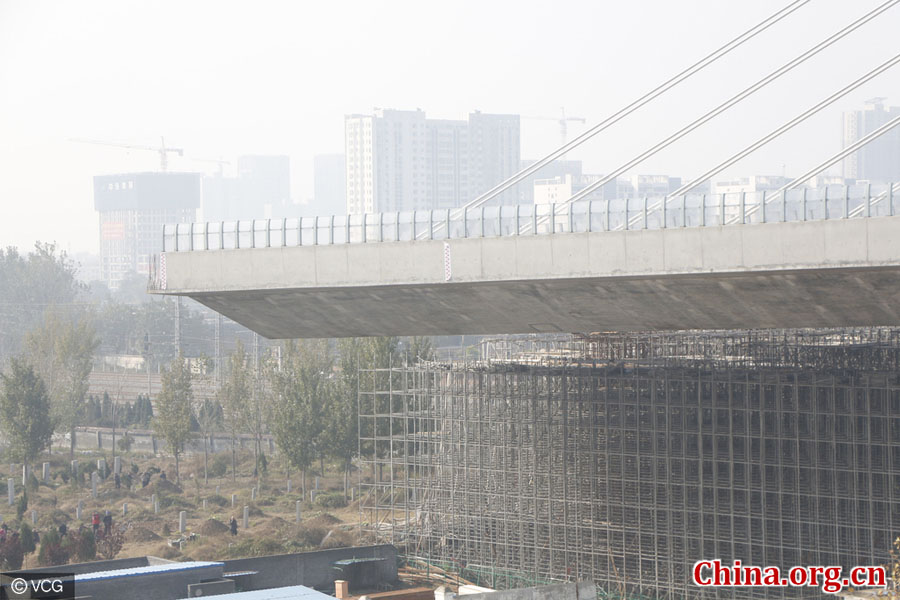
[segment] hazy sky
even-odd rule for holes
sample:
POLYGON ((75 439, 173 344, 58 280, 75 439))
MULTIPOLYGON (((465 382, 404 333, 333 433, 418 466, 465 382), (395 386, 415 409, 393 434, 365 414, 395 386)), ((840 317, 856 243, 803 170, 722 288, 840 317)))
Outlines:
MULTIPOLYGON (((463 119, 471 110, 555 117, 564 105, 568 114, 598 121, 784 5, 788 0, 725 1, 693 0, 505 2, 360 2, 93 1, 0 0, 0 245, 29 248, 35 240, 54 241, 73 252, 98 251, 98 226, 92 198, 92 175, 159 168, 157 153, 69 142, 75 137, 155 146, 163 135, 169 145, 185 148, 186 157, 171 159, 170 170, 215 171, 216 165, 191 158, 233 159, 240 154, 288 154, 292 162, 292 195, 300 201, 312 194, 312 156, 343 151, 344 114, 369 112, 375 107, 425 110, 429 117, 463 119)), ((813 0, 801 10, 707 70, 574 152, 588 172, 605 173, 880 3, 876 1, 813 0)), ((681 142, 635 169, 634 173, 698 174, 897 53, 900 7, 894 9, 681 142)), ((798 174, 840 149, 840 112, 861 107, 865 99, 881 95, 900 105, 900 67, 895 67, 724 174, 798 174)), ((554 121, 522 120, 522 157, 536 157, 558 146, 559 130, 554 121)))

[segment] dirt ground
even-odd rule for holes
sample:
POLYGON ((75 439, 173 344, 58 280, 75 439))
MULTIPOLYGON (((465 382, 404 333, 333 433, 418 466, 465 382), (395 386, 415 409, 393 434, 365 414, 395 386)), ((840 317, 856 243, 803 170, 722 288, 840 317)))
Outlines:
MULTIPOLYGON (((126 476, 122 478, 120 489, 116 489, 112 474, 99 484, 97 500, 91 497, 90 476, 86 475, 82 484, 71 478, 65 483, 62 475, 71 471, 69 453, 56 453, 41 460, 51 462, 51 481, 28 491, 28 510, 24 519, 29 522, 32 508, 38 512, 37 528, 41 533, 65 523, 71 531, 82 525, 90 528, 92 513, 110 511, 116 528, 124 528, 126 543, 117 558, 151 555, 176 560, 214 560, 357 545, 359 541, 357 503, 343 504, 343 475, 339 469, 326 467, 324 476, 320 476, 316 502, 310 502, 309 490, 314 487, 312 474, 307 477, 307 490, 301 490, 300 473, 293 472, 291 492, 287 491, 287 474, 277 458, 269 458, 266 471, 258 478, 253 476, 254 458, 250 451, 242 451, 238 456, 236 477, 232 477, 230 452, 210 456, 210 471, 220 476, 204 479, 204 456, 192 456, 180 462, 180 485, 176 485, 174 461, 171 457, 120 453, 123 474, 131 474, 131 487, 126 476), (186 530, 183 535, 178 532, 179 511, 186 512, 186 530), (227 527, 233 514, 238 523, 238 533, 233 537, 227 527), (243 506, 249 506, 249 527, 243 528, 243 506), (149 470, 152 474, 149 485, 142 487, 141 475, 149 470), (155 515, 151 501, 153 493, 157 495, 160 512, 155 515), (76 521, 76 507, 79 500, 83 502, 82 519, 76 521), (296 523, 296 503, 300 499, 302 522, 296 523), (253 485, 259 485, 259 493, 252 499, 253 485), (159 476, 161 471, 167 472, 166 481, 159 476), (127 514, 123 517, 123 506, 126 502, 127 514), (232 494, 237 500, 232 508, 232 494)), ((112 452, 75 454, 80 465, 95 465, 103 457, 112 471, 112 452)), ((15 520, 15 508, 3 505, 0 516, 12 525, 15 520)), ((36 552, 27 556, 25 566, 37 566, 36 552)), ((17 497, 22 491, 17 485, 17 497)))

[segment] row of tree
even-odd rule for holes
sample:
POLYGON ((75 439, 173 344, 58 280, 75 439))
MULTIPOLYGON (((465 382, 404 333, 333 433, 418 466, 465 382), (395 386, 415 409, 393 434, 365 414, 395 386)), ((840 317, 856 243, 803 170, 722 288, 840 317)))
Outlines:
MULTIPOLYGON (((301 471, 305 480, 307 470, 318 460, 322 470, 326 459, 338 460, 347 475, 359 447, 358 390, 388 389, 390 382, 376 379, 394 376, 388 367, 399 366, 404 359, 398 349, 399 338, 382 338, 351 338, 333 342, 326 340, 305 340, 289 341, 269 351, 255 364, 256 360, 239 343, 228 359, 228 365, 215 400, 207 400, 195 408, 192 389, 192 372, 186 360, 178 357, 162 375, 162 391, 156 401, 154 427, 176 457, 176 477, 180 455, 186 442, 193 436, 191 423, 195 421, 205 441, 212 432, 226 431, 232 438, 232 473, 235 473, 235 452, 239 433, 250 433, 254 439, 258 473, 264 434, 271 433, 279 449, 292 467, 301 471)), ((415 358, 428 359, 433 352, 428 338, 411 338, 408 353, 415 358)), ((390 402, 387 398, 376 395, 379 402, 390 402)), ((391 407, 379 406, 378 412, 385 412, 391 407)))

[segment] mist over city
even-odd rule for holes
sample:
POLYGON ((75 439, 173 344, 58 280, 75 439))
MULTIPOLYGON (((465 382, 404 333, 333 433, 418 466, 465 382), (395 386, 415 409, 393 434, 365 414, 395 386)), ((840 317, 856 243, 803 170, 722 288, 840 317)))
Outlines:
POLYGON ((0 465, 8 496, 0 505, 0 596, 61 598, 452 600, 703 598, 900 597, 900 80, 897 1, 771 0, 756 2, 366 3, 59 1, 0 0, 0 465))

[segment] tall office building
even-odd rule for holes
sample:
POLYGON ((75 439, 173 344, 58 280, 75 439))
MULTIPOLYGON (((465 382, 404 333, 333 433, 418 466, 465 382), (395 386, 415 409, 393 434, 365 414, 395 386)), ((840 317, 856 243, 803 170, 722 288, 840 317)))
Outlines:
MULTIPOLYGON (((843 160, 843 174, 846 179, 866 180, 876 182, 893 182, 900 181, 900 126, 889 131, 849 156, 843 160)), ((884 98, 875 98, 866 102, 863 110, 843 113, 842 144, 845 148, 900 114, 900 107, 885 107, 883 103, 884 98)))
MULTIPOLYGON (((348 115, 345 122, 347 211, 352 213, 450 208, 461 206, 515 173, 519 165, 519 116, 471 113, 467 121, 426 119, 424 111, 379 110, 372 115, 348 115)), ((514 190, 505 193, 499 202, 514 203, 517 197, 514 190)))
POLYGON ((94 176, 94 192, 95 208, 99 213, 100 255, 100 277, 112 289, 118 289, 123 279, 131 273, 148 275, 152 256, 162 251, 162 232, 164 224, 190 222, 195 220, 201 197, 200 175, 195 173, 150 172, 94 176))

